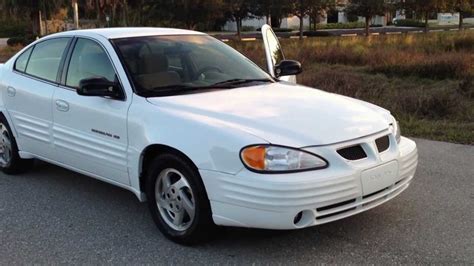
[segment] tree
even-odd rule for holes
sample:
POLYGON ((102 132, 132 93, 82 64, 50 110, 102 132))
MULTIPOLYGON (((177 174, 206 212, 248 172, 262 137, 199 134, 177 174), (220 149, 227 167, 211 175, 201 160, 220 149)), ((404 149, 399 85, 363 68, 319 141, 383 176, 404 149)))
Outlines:
POLYGON ((474 0, 450 0, 448 4, 448 6, 449 10, 460 13, 459 14, 459 29, 462 30, 463 28, 464 19, 464 15, 473 11, 474 9, 474 0))
POLYGON ((299 26, 299 32, 300 40, 304 39, 303 38, 304 22, 304 17, 309 16, 313 19, 317 19, 317 17, 323 15, 324 11, 329 7, 331 2, 327 0, 296 0, 293 5, 293 14, 299 18, 300 25, 299 26))
POLYGON ((254 3, 253 1, 249 0, 225 0, 225 5, 227 9, 227 13, 228 13, 231 20, 235 21, 237 30, 237 35, 240 41, 241 38, 242 22, 242 20, 250 16, 251 14, 252 7, 254 3))
POLYGON ((370 33, 369 27, 370 29, 370 24, 373 17, 379 15, 383 16, 387 10, 388 6, 386 0, 352 0, 346 8, 346 12, 350 15, 355 15, 360 16, 365 18, 365 33, 368 37, 370 33))
POLYGON ((283 18, 286 17, 292 13, 294 4, 292 0, 257 0, 252 13, 257 16, 266 17, 267 23, 274 27, 280 27, 283 18))
POLYGON ((9 10, 9 13, 16 17, 20 17, 25 16, 22 14, 28 14, 31 21, 31 30, 34 35, 41 35, 41 12, 45 17, 49 17, 62 7, 64 7, 66 4, 65 0, 2 0, 2 6, 9 10))
POLYGON ((223 16, 223 0, 148 0, 147 6, 151 16, 157 16, 163 20, 169 21, 173 24, 177 26, 181 25, 189 29, 195 29, 199 24, 212 22, 223 16))
POLYGON ((400 4, 407 10, 414 12, 418 16, 424 17, 425 29, 425 33, 428 32, 429 26, 429 17, 431 13, 436 12, 442 11, 447 9, 449 0, 405 0, 405 2, 400 4))

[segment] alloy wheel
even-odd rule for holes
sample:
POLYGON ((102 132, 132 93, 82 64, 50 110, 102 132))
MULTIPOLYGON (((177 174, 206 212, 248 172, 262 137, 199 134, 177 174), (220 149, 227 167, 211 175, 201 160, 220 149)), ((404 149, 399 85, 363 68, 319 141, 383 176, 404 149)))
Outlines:
POLYGON ((162 170, 158 177, 155 186, 155 197, 157 206, 161 216, 168 226, 177 231, 184 231, 190 228, 195 218, 196 208, 195 200, 191 186, 185 176, 177 170, 172 168, 162 170))

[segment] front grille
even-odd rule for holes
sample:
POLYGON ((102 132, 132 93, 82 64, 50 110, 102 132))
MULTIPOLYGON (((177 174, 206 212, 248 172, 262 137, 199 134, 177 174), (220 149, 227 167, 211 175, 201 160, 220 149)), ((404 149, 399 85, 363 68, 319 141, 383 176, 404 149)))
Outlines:
POLYGON ((353 146, 346 148, 341 149, 337 151, 339 155, 348 160, 357 160, 362 159, 367 157, 367 155, 364 150, 360 145, 355 145, 357 146, 353 146))
MULTIPOLYGON (((351 204, 356 202, 356 199, 352 199, 346 201, 322 207, 315 209, 318 211, 316 212, 321 212, 333 209, 346 205, 351 204)), ((351 208, 333 213, 325 214, 327 215, 317 216, 316 219, 318 220, 328 218, 332 216, 333 216, 344 213, 345 212, 351 211, 355 209, 355 207, 351 208)))
POLYGON ((388 150, 388 149, 390 145, 390 141, 388 135, 377 139, 376 140, 376 145, 379 152, 380 153, 385 151, 388 150))

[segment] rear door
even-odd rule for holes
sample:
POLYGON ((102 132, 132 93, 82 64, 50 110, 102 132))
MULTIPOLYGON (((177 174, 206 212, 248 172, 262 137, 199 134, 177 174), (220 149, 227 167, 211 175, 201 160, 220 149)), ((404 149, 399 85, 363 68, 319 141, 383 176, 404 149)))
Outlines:
POLYGON ((104 178, 122 184, 129 185, 127 162, 127 149, 128 145, 127 128, 127 115, 131 100, 131 95, 122 100, 103 97, 91 97, 78 95, 76 91, 81 80, 91 78, 104 78, 110 81, 120 82, 110 54, 105 47, 98 40, 85 38, 77 38, 67 58, 61 84, 54 93, 52 107, 54 120, 53 131, 56 160, 71 167, 100 178, 104 178))
POLYGON ((12 71, 5 72, 4 82, 7 89, 2 91, 8 113, 12 120, 12 125, 15 129, 17 133, 17 141, 20 151, 28 152, 38 156, 50 159, 52 158, 52 138, 50 133, 52 126, 52 116, 51 103, 53 94, 58 85, 58 73, 71 38, 56 38, 46 40, 38 43, 25 51, 16 59, 12 71))
MULTIPOLYGON (((261 30, 262 32, 262 37, 264 44, 266 58, 267 62, 268 72, 274 77, 276 77, 275 72, 275 66, 279 64, 281 61, 285 60, 285 56, 281 45, 276 35, 272 29, 269 25, 264 25, 261 30)), ((297 83, 296 76, 283 76, 278 79, 289 82, 297 83)))

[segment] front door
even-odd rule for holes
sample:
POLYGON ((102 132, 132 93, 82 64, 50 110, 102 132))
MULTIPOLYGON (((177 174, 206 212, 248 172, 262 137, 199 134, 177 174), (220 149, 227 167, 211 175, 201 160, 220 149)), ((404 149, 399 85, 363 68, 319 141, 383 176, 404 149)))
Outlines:
POLYGON ((54 120, 53 129, 54 143, 57 160, 62 163, 97 177, 107 179, 122 184, 129 185, 127 166, 127 148, 128 144, 127 131, 127 113, 131 101, 131 97, 122 100, 103 97, 91 97, 78 95, 76 91, 82 79, 102 77, 110 81, 119 82, 115 69, 109 55, 100 43, 92 39, 78 38, 74 45, 69 61, 66 65, 67 71, 63 79, 64 84, 55 91, 53 98, 53 112, 54 120))

